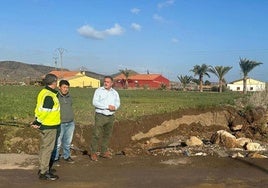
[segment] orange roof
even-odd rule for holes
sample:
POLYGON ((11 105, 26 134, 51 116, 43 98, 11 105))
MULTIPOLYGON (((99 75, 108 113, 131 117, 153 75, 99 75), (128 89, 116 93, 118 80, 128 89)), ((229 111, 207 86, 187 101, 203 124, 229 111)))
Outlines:
POLYGON ((130 76, 129 79, 136 80, 153 80, 159 77, 160 76, 162 75, 158 74, 138 74, 136 75, 130 76))
POLYGON ((114 76, 114 80, 117 80, 126 79, 125 75, 122 73, 120 74, 115 77, 114 76))
POLYGON ((59 78, 66 78, 75 76, 80 72, 78 71, 51 71, 50 73, 55 75, 59 78))
MULTIPOLYGON (((160 76, 162 75, 160 74, 137 74, 135 75, 129 76, 128 79, 135 80, 153 80, 159 77, 160 76)), ((121 74, 117 76, 113 79, 117 80, 126 79, 125 75, 123 74, 121 74)))

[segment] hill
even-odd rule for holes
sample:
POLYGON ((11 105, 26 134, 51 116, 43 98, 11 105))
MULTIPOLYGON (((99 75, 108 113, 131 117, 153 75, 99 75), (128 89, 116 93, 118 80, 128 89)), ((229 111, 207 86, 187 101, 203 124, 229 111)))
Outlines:
MULTIPOLYGON (((28 83, 32 81, 41 81, 41 77, 55 69, 55 67, 52 67, 43 65, 29 64, 20 62, 12 61, 0 61, 0 83, 16 83, 23 82, 28 83)), ((88 71, 85 71, 86 75, 97 79, 101 79, 105 76, 100 74, 88 71)), ((63 70, 67 70, 69 69, 65 69, 63 70)))
POLYGON ((20 62, 12 61, 0 61, 0 79, 3 83, 3 81, 8 82, 23 82, 31 80, 41 80, 41 76, 42 76, 55 69, 56 68, 52 67, 41 65, 28 64, 20 62))

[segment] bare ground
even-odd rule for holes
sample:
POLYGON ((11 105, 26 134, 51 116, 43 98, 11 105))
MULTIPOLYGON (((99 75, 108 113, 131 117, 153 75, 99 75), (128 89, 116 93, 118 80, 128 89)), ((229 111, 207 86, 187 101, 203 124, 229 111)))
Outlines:
POLYGON ((92 187, 100 188, 105 187, 172 187, 221 187, 268 187, 268 165, 266 159, 237 159, 227 158, 205 157, 184 157, 172 156, 164 157, 142 156, 131 157, 121 156, 114 156, 112 160, 101 159, 97 162, 90 161, 88 156, 84 155, 74 156, 75 164, 69 164, 61 162, 59 167, 55 167, 60 178, 57 182, 46 182, 38 180, 37 175, 37 169, 31 170, 20 169, 0 170, 0 187, 26 187, 30 188, 51 186, 56 187, 73 187, 77 188, 92 187))
MULTIPOLYGON (((4 154, 0 154, 0 183, 0 187, 46 187, 50 186, 57 187, 163 187, 268 187, 268 166, 267 159, 232 158, 228 157, 208 156, 194 156, 189 157, 182 154, 171 153, 162 155, 152 155, 148 153, 148 149, 159 145, 147 143, 149 139, 142 139, 138 141, 133 141, 131 137, 141 132, 145 133, 167 120, 185 118, 189 123, 182 124, 173 131, 163 134, 154 137, 162 141, 160 145, 173 141, 179 138, 181 140, 189 138, 191 136, 197 136, 204 140, 209 140, 212 134, 218 130, 228 130, 228 125, 222 123, 227 121, 227 119, 216 117, 210 124, 204 121, 192 122, 195 116, 202 114, 222 112, 224 109, 214 109, 194 110, 190 109, 171 113, 143 117, 136 121, 127 121, 116 122, 110 147, 114 154, 113 159, 109 160, 101 159, 97 162, 90 161, 88 155, 84 155, 80 152, 89 150, 89 146, 91 134, 91 126, 77 126, 73 144, 78 147, 81 151, 73 151, 74 164, 68 164, 61 161, 61 166, 55 167, 60 178, 57 182, 43 182, 38 180, 37 173, 37 145, 36 141, 37 137, 37 133, 25 128, 17 132, 12 144, 5 150, 1 150, 4 154), (24 155, 22 151, 29 153, 24 155), (13 153, 18 153, 19 150, 20 154, 10 154, 13 153), (217 124, 213 122, 222 122, 217 124)), ((4 139, 7 134, 7 129, 2 129, 1 131, 2 145, 5 141, 4 139)), ((257 138, 267 145, 267 139, 256 134, 257 138)), ((203 116, 198 116, 199 119, 206 118, 204 114, 203 116)), ((244 123, 242 118, 239 122, 244 123)), ((236 122, 239 118, 237 115, 236 122)))

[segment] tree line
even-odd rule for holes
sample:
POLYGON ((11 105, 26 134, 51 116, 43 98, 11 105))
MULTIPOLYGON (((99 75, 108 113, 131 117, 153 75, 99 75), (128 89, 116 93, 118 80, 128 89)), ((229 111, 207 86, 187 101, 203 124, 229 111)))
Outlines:
MULTIPOLYGON (((195 65, 190 71, 194 73, 194 76, 198 76, 198 79, 194 79, 194 77, 187 75, 178 75, 177 77, 181 83, 184 91, 186 91, 186 86, 192 82, 199 84, 199 91, 203 93, 203 80, 204 76, 206 76, 210 78, 210 73, 214 74, 218 79, 219 90, 217 91, 222 92, 223 90, 223 85, 227 83, 226 82, 224 78, 225 76, 232 68, 231 66, 213 66, 205 64, 201 64, 203 65, 195 65)), ((248 76, 249 72, 253 70, 256 66, 263 64, 263 63, 252 60, 251 60, 244 58, 240 58, 239 63, 239 65, 243 74, 243 93, 246 94, 247 92, 247 87, 246 83, 248 76)), ((127 69, 121 69, 119 72, 125 76, 125 85, 124 83, 126 90, 128 87, 128 79, 130 75, 131 70, 127 69)))
MULTIPOLYGON (((223 90, 223 85, 227 83, 226 82, 224 78, 225 76, 232 68, 231 66, 214 66, 204 64, 200 65, 195 65, 193 69, 189 71, 194 72, 194 76, 198 76, 199 90, 201 92, 203 92, 203 80, 204 76, 206 76, 210 78, 210 73, 214 74, 218 79, 219 91, 220 92, 224 91, 223 90)), ((263 64, 263 63, 251 60, 244 58, 240 58, 239 63, 240 68, 243 75, 243 93, 246 94, 247 92, 247 80, 249 72, 253 70, 256 66, 263 64)), ((186 86, 195 79, 192 76, 184 75, 177 76, 183 87, 183 90, 185 90, 186 86)))

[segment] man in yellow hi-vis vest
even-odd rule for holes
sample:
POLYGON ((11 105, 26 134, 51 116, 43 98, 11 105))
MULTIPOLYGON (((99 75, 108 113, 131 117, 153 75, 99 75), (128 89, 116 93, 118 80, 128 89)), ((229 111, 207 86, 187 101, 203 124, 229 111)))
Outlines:
POLYGON ((45 88, 40 91, 37 98, 37 104, 35 110, 35 121, 30 125, 34 128, 39 129, 41 133, 40 142, 39 165, 39 170, 38 172, 40 180, 57 180, 59 177, 51 172, 51 168, 52 166, 51 162, 53 162, 52 158, 53 158, 52 154, 55 147, 58 132, 60 124, 60 106, 59 101, 57 95, 58 91, 56 90, 57 86, 57 77, 53 74, 47 74, 44 79, 45 88))

